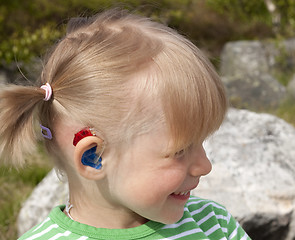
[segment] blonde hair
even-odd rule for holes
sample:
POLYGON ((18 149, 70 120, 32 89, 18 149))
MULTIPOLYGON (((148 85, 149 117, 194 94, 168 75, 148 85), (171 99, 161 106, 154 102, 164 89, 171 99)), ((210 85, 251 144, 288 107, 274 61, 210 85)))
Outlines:
POLYGON ((110 10, 90 18, 81 18, 73 19, 69 22, 66 36, 54 47, 45 63, 41 76, 41 82, 51 84, 53 91, 53 98, 47 102, 43 101, 44 91, 38 87, 8 86, 1 90, 0 97, 0 150, 3 157, 17 163, 23 163, 23 153, 30 153, 37 140, 34 125, 34 119, 41 122, 45 126, 50 128, 53 134, 53 140, 46 140, 46 145, 50 154, 55 154, 59 148, 54 136, 58 133, 55 125, 56 119, 68 116, 75 121, 87 126, 91 126, 101 132, 107 142, 126 141, 136 135, 147 132, 155 126, 157 122, 166 121, 175 143, 175 149, 192 141, 202 141, 219 127, 225 115, 227 104, 223 86, 213 67, 196 46, 173 30, 159 23, 154 22, 148 19, 116 10, 110 10), (147 103, 148 99, 155 104, 147 103))

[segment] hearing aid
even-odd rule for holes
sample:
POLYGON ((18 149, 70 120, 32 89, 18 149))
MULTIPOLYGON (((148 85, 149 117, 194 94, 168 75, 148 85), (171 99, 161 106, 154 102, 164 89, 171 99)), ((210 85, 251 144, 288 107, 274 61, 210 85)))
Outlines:
MULTIPOLYGON (((97 146, 95 146, 91 148, 84 152, 81 158, 81 161, 83 165, 92 167, 96 169, 101 169, 102 167, 102 160, 101 156, 104 149, 104 144, 101 150, 99 156, 96 152, 97 148, 97 146)), ((92 128, 84 128, 75 134, 73 141, 73 145, 76 146, 80 140, 88 136, 96 136, 95 130, 92 128)))
POLYGON ((84 154, 82 156, 81 161, 83 165, 92 167, 96 169, 101 169, 102 167, 102 163, 101 165, 102 159, 102 158, 96 154, 96 150, 97 148, 96 146, 84 152, 84 154))

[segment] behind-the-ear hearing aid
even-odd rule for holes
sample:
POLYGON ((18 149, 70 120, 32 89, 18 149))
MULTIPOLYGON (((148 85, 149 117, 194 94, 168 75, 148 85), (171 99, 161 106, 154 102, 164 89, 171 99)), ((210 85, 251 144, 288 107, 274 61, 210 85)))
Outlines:
MULTIPOLYGON (((97 169, 101 169, 102 167, 102 160, 101 156, 104 149, 104 144, 103 147, 98 156, 97 152, 96 154, 97 146, 95 146, 84 152, 84 153, 81 158, 81 161, 83 165, 89 166, 97 169)), ((75 136, 73 140, 73 145, 76 146, 79 141, 84 138, 88 136, 96 136, 94 129, 90 128, 84 128, 75 134, 75 136)))

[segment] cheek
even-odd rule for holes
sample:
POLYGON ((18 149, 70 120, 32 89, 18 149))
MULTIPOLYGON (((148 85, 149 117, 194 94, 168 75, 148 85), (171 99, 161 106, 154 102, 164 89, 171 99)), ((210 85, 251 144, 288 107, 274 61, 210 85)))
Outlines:
POLYGON ((120 190, 122 194, 128 193, 126 194, 130 197, 133 197, 140 200, 143 204, 152 205, 158 202, 165 201, 169 195, 179 189, 185 179, 185 174, 183 174, 183 171, 178 170, 170 171, 166 170, 166 171, 155 172, 146 174, 144 172, 132 175, 132 174, 129 175, 122 185, 120 190))

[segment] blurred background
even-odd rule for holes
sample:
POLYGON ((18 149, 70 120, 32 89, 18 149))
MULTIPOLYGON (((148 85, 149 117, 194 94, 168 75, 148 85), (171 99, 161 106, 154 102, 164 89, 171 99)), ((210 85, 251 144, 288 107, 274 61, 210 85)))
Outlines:
MULTIPOLYGON (((123 1, 99 0, 1 0, 0 5, 0 82, 25 82, 37 80, 40 69, 41 60, 50 46, 56 42, 64 34, 67 21, 72 17, 81 16, 89 16, 108 8, 115 7, 125 8, 166 24, 188 37, 194 43, 205 52, 219 72, 221 68, 221 55, 225 45, 230 42, 244 40, 269 42, 276 46, 286 40, 294 38, 295 32, 295 1, 291 0, 165 0, 161 1, 149 0, 127 0, 123 1)), ((53 167, 47 159, 41 144, 37 153, 28 160, 28 165, 22 169, 16 169, 9 166, 0 165, 0 240, 12 240, 17 238, 16 221, 22 202, 28 197, 32 190, 53 167)), ((242 103, 234 98, 230 99, 232 107, 241 108, 248 108, 255 111, 266 112, 276 115, 295 126, 295 107, 294 100, 290 97, 272 106, 256 108, 242 103)), ((293 80, 290 76, 295 72, 280 54, 275 60, 282 70, 275 77, 284 88, 293 80)))

